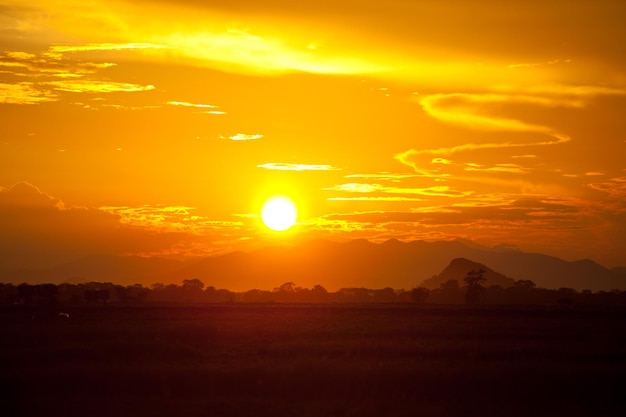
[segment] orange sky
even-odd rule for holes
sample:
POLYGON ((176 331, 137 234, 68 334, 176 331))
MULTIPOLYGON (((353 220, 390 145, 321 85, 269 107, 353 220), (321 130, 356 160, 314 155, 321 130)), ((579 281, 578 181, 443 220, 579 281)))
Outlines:
POLYGON ((98 253, 204 255, 314 238, 387 240, 467 238, 486 245, 508 244, 573 260, 588 257, 609 266, 626 265, 626 30, 624 1, 529 1, 510 4, 497 1, 389 1, 323 0, 311 2, 232 0, 217 3, 197 0, 0 1, 0 208, 3 249, 22 241, 22 252, 37 251, 48 254, 47 262, 58 261, 73 248, 98 253), (262 201, 276 192, 288 195, 298 203, 299 223, 287 233, 269 232, 258 220, 262 201))

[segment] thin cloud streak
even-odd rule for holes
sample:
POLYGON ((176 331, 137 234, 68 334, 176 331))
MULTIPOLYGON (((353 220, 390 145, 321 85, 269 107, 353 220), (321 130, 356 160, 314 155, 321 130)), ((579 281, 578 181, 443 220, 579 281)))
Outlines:
POLYGON ((395 173, 381 172, 383 173, 363 174, 350 174, 343 177, 348 178, 373 179, 395 181, 410 178, 414 178, 419 175, 413 174, 399 173, 395 173))
POLYGON ((0 67, 4 67, 12 69, 14 74, 30 78, 35 78, 41 75, 47 75, 59 77, 75 76, 78 77, 87 74, 92 74, 98 71, 116 66, 116 63, 104 62, 98 63, 94 62, 76 61, 64 60, 62 56, 58 54, 52 54, 48 52, 41 54, 36 54, 18 51, 5 51, 0 57, 0 67))
POLYGON ((526 122, 513 118, 481 114, 483 105, 502 104, 508 105, 523 104, 547 107, 566 107, 581 108, 586 106, 589 98, 604 95, 626 95, 626 89, 591 86, 571 86, 555 84, 549 84, 528 88, 518 88, 503 86, 493 87, 501 93, 470 94, 461 93, 436 94, 420 96, 416 99, 426 113, 438 120, 474 129, 485 130, 538 133, 550 136, 553 140, 527 142, 469 143, 448 147, 421 150, 411 149, 395 155, 395 159, 403 164, 411 167, 417 172, 424 172, 410 159, 414 156, 427 154, 448 156, 458 152, 503 148, 516 148, 559 145, 571 141, 569 136, 550 127, 526 122))
POLYGON ((220 115, 224 115, 228 113, 221 110, 217 110, 219 106, 209 104, 199 103, 194 103, 183 101, 168 101, 166 104, 177 107, 189 108, 199 110, 195 113, 205 114, 220 115))
POLYGON ((72 45, 57 45, 49 47, 49 53, 53 54, 73 52, 111 51, 135 50, 156 49, 165 49, 167 46, 148 43, 100 43, 98 44, 72 45))
POLYGON ((168 105, 186 107, 198 108, 202 109, 206 108, 213 109, 218 107, 218 106, 207 104, 196 104, 188 102, 180 101, 168 101, 167 103, 168 105))
POLYGON ((474 94, 452 93, 450 94, 436 94, 419 97, 418 102, 429 115, 439 120, 472 128, 483 130, 516 131, 541 133, 550 135, 559 136, 552 128, 546 126, 538 125, 511 118, 480 114, 479 106, 487 104, 530 104, 550 107, 555 106, 578 107, 582 106, 581 101, 561 100, 536 96, 495 94, 491 93, 485 94, 474 94))
POLYGON ((349 183, 332 186, 331 187, 323 188, 324 191, 339 191, 353 193, 377 193, 375 192, 390 194, 412 194, 424 196, 455 197, 456 198, 471 195, 474 191, 459 191, 451 189, 449 186, 436 186, 421 188, 414 188, 392 187, 379 184, 349 183))
POLYGON ((45 82, 44 84, 52 87, 56 90, 60 91, 76 93, 102 93, 125 92, 139 92, 155 90, 155 86, 151 85, 141 85, 132 83, 84 80, 66 80, 64 81, 55 81, 45 82))
POLYGON ((238 133, 236 134, 231 136, 230 135, 228 139, 235 141, 244 141, 257 140, 262 138, 265 136, 262 134, 250 134, 238 133))
POLYGON ((393 202, 420 202, 425 201, 425 199, 416 197, 387 196, 360 196, 358 197, 330 197, 326 199, 329 201, 370 201, 393 202))
POLYGON ((20 82, 22 83, 10 84, 0 84, 0 103, 9 104, 31 105, 46 102, 56 101, 59 99, 58 95, 53 92, 39 90, 34 83, 26 82, 20 82))
POLYGON ((124 224, 142 227, 148 229, 163 232, 183 232, 201 235, 219 231, 236 230, 242 228, 244 224, 240 221, 225 221, 212 220, 206 217, 194 214, 196 207, 180 206, 144 206, 136 207, 122 206, 118 207, 110 206, 106 206, 98 208, 103 211, 120 216, 120 222, 124 224))
POLYGON ((286 163, 266 163, 257 165, 257 168, 272 170, 287 171, 338 171, 342 169, 331 165, 325 164, 308 164, 286 163))

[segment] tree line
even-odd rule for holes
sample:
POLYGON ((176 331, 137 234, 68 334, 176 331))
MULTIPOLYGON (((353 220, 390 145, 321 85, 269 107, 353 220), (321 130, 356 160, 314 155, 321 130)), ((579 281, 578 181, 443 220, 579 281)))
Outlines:
POLYGON ((90 305, 156 303, 408 303, 431 304, 551 304, 567 305, 584 304, 626 304, 626 291, 617 290, 593 292, 588 290, 578 291, 571 288, 549 289, 539 288, 530 280, 519 280, 511 287, 485 286, 484 270, 468 271, 463 281, 449 280, 436 289, 418 287, 408 290, 387 287, 380 289, 356 288, 342 288, 334 292, 327 291, 321 284, 306 289, 298 286, 293 282, 287 282, 271 290, 252 289, 244 292, 235 292, 206 285, 199 279, 183 280, 180 285, 157 283, 147 286, 140 284, 124 286, 106 282, 93 282, 77 284, 0 284, 0 304, 32 306, 51 311, 60 305, 90 305))

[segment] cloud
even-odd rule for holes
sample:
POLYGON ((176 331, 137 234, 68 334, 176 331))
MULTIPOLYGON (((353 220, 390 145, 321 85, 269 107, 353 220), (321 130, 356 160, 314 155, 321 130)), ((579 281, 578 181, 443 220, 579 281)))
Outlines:
POLYGON ((218 110, 218 106, 209 104, 197 103, 193 103, 182 101, 168 101, 167 104, 170 105, 180 107, 190 108, 203 110, 199 112, 205 114, 221 115, 228 114, 224 111, 218 110))
POLYGON ((56 45, 49 48, 49 54, 61 54, 71 52, 111 51, 135 50, 158 49, 166 49, 167 46, 150 43, 98 43, 96 44, 70 45, 56 45))
POLYGON ((550 126, 528 122, 517 118, 503 116, 487 112, 490 107, 499 109, 506 105, 510 112, 515 112, 515 106, 524 105, 547 107, 582 108, 587 105, 591 98, 604 95, 626 95, 626 89, 609 87, 584 85, 576 86, 556 84, 544 84, 531 87, 507 86, 503 85, 491 87, 494 92, 480 93, 446 93, 416 96, 417 101, 428 115, 440 121, 465 127, 485 131, 526 132, 546 135, 552 139, 523 142, 508 141, 484 143, 465 143, 460 145, 428 149, 410 149, 395 155, 395 159, 405 165, 412 167, 417 172, 427 176, 437 174, 419 167, 413 158, 419 155, 437 155, 441 158, 455 153, 489 149, 534 147, 559 145, 571 141, 568 135, 550 126))
POLYGON ((219 235, 221 239, 231 234, 235 240, 246 232, 236 232, 242 227, 240 222, 217 222, 193 215, 193 209, 188 207, 90 208, 69 206, 60 200, 45 193, 29 183, 21 182, 9 188, 0 189, 0 228, 2 235, 0 242, 0 272, 23 267, 35 268, 52 266, 91 254, 123 255, 128 254, 183 254, 182 250, 203 247, 208 251, 218 249, 213 236, 219 235), (220 234, 214 232, 219 228, 220 234))
POLYGON ((316 224, 319 229, 342 227, 357 234, 367 236, 372 240, 394 238, 403 240, 426 239, 424 240, 465 238, 474 240, 478 239, 488 244, 498 244, 504 242, 531 249, 541 247, 543 252, 554 253, 579 253, 590 256, 580 251, 580 242, 595 236, 594 246, 601 245, 602 233, 596 229, 597 211, 608 210, 600 205, 594 206, 575 198, 555 198, 544 196, 536 196, 521 198, 516 195, 505 196, 493 194, 470 198, 480 204, 468 205, 466 201, 448 206, 427 206, 406 211, 381 211, 337 213, 325 216, 316 224))
POLYGON ((563 136, 550 127, 530 123, 512 118, 495 116, 491 114, 480 114, 483 107, 488 104, 531 104, 545 106, 580 106, 578 102, 559 100, 536 96, 495 94, 491 93, 482 94, 450 93, 419 96, 418 101, 424 110, 431 116, 439 120, 471 128, 483 130, 510 131, 530 132, 546 134, 553 136, 563 136))
POLYGON ((492 166, 487 167, 483 165, 472 163, 466 163, 464 170, 470 172, 500 172, 522 174, 526 174, 530 171, 526 167, 516 164, 496 164, 492 166))
MULTIPOLYGON (((411 149, 394 155, 394 159, 405 165, 410 167, 417 173, 423 176, 436 177, 450 176, 438 170, 428 170, 419 165, 415 157, 425 155, 438 155, 431 162, 447 160, 450 155, 463 152, 492 149, 507 149, 558 145, 570 142, 571 138, 567 135, 545 126, 526 123, 518 120, 498 117, 477 115, 470 112, 475 111, 469 108, 453 108, 444 107, 435 109, 431 106, 437 106, 437 100, 429 103, 427 111, 433 116, 441 120, 469 127, 480 129, 538 133, 546 135, 549 139, 524 142, 513 142, 509 141, 478 143, 466 143, 447 147, 418 149, 411 149)), ((512 167, 501 166, 491 170, 513 172, 512 167)))
POLYGON ((392 187, 379 184, 351 183, 346 183, 333 186, 334 187, 322 188, 326 191, 338 191, 352 193, 372 193, 395 194, 413 194, 423 196, 454 197, 454 198, 467 196, 472 194, 474 191, 460 191, 451 189, 449 186, 436 186, 421 188, 414 188, 392 187))
POLYGON ((185 31, 164 33, 154 36, 158 43, 168 47, 169 53, 174 53, 195 60, 197 64, 223 67, 228 70, 237 72, 242 70, 262 72, 279 72, 300 71, 312 73, 331 74, 349 74, 373 72, 379 71, 385 68, 381 65, 372 63, 356 57, 324 54, 324 50, 308 48, 305 44, 296 46, 282 38, 259 32, 255 33, 250 29, 234 26, 222 31, 195 30, 191 29, 185 31))
POLYGON ((257 165, 258 168, 273 170, 292 171, 337 171, 342 169, 326 164, 307 164, 285 163, 266 163, 257 165))
POLYGON ((545 96, 544 101, 546 104, 550 103, 554 106, 579 107, 584 106, 588 103, 588 99, 600 96, 621 96, 626 95, 626 88, 589 85, 546 84, 542 84, 529 87, 525 87, 501 85, 492 87, 494 91, 506 92, 510 94, 521 94, 537 96, 545 96), (578 98, 583 101, 572 101, 573 98, 578 98))
POLYGON ((524 68, 528 68, 549 65, 564 64, 570 63, 572 61, 569 59, 561 60, 559 59, 558 59, 546 62, 532 63, 527 63, 511 64, 506 67, 510 69, 524 68))
POLYGON ((167 104, 175 106, 189 107, 205 109, 206 108, 212 109, 217 108, 217 106, 208 104, 197 104, 181 101, 168 101, 167 104))
POLYGON ((364 174, 354 174, 346 175, 345 178, 353 178, 370 179, 374 179, 394 181, 394 182, 402 179, 418 177, 416 174, 398 173, 380 172, 382 173, 364 174))
POLYGON ((426 201, 422 198, 414 197, 392 196, 359 196, 357 197, 330 197, 326 199, 329 201, 368 201, 391 202, 417 202, 426 201))
MULTIPOLYGON (((448 147, 416 150, 412 149, 395 155, 394 158, 407 165, 412 166, 414 165, 409 161, 409 157, 416 155, 425 155, 429 154, 434 155, 438 154, 447 156, 455 153, 478 150, 505 148, 513 148, 537 146, 547 146, 565 143, 571 140, 569 136, 563 135, 554 135, 554 140, 532 142, 528 143, 503 142, 483 143, 480 144, 472 143, 448 147)), ((419 171, 417 167, 415 171, 419 171)))
POLYGON ((59 199, 55 198, 48 194, 43 192, 33 185, 26 182, 20 182, 9 188, 4 188, 0 187, 0 207, 14 209, 44 209, 48 208, 61 210, 64 209, 64 205, 59 199))
POLYGON ((36 54, 18 51, 11 51, 0 54, 0 67, 8 68, 6 73, 15 79, 28 79, 33 81, 6 83, 0 84, 0 103, 11 104, 35 104, 52 101, 58 101, 62 98, 59 92, 86 93, 137 92, 154 90, 155 86, 93 79, 99 71, 107 69, 117 64, 106 62, 91 62, 78 60, 67 59, 58 51, 71 50, 71 47, 51 47, 48 51, 36 54))
POLYGON ((72 60, 64 60, 62 56, 46 52, 42 54, 35 54, 18 51, 7 51, 0 55, 0 66, 10 68, 20 75, 34 78, 42 74, 47 75, 61 77, 66 77, 69 75, 80 76, 86 74, 92 74, 104 69, 115 66, 117 64, 105 62, 98 63, 72 60))
POLYGON ((38 89, 33 82, 22 82, 21 83, 11 84, 0 84, 0 103, 9 104, 36 104, 58 100, 58 95, 53 92, 38 89))
MULTIPOLYGON (((626 201, 626 177, 615 177, 603 182, 595 183, 588 184, 588 187, 606 194, 612 198, 619 200, 622 202, 626 201)), ((623 212, 626 212, 626 205, 624 203, 623 212)))
POLYGON ((140 226, 152 230, 157 230, 161 232, 184 232, 196 235, 201 235, 209 233, 224 233, 225 230, 232 230, 236 228, 241 228, 244 224, 240 221, 234 221, 212 220, 193 213, 197 210, 193 207, 183 206, 153 206, 145 205, 138 207, 123 206, 117 207, 110 206, 100 207, 100 210, 119 216, 121 223, 136 226, 140 226))
POLYGON ((307 18, 295 16, 286 19, 281 13, 258 16, 243 9, 224 11, 227 6, 211 4, 206 5, 165 2, 156 2, 148 8, 140 2, 107 2, 98 0, 87 3, 70 0, 62 2, 40 1, 27 7, 7 6, 12 15, 4 21, 22 38, 37 36, 39 42, 61 42, 50 53, 68 53, 133 50, 145 52, 158 59, 178 61, 197 66, 205 66, 233 72, 275 73, 290 72, 303 72, 327 74, 356 74, 380 71, 384 66, 361 56, 326 47, 327 43, 318 36, 328 31, 321 31, 313 25, 303 26, 307 18), (65 45, 67 38, 88 40, 85 45, 65 45), (118 42, 102 43, 96 41, 103 39, 103 35, 118 42), (313 41, 317 47, 311 47, 313 41))
POLYGON ((257 140, 262 138, 265 136, 262 134, 250 134, 238 133, 236 134, 231 136, 230 135, 228 139, 235 141, 242 141, 257 140))
POLYGON ((125 92, 138 92, 154 90, 156 88, 152 85, 144 85, 128 83, 90 80, 64 80, 62 81, 54 81, 46 82, 45 85, 48 85, 57 90, 62 91, 76 93, 102 93, 125 92))

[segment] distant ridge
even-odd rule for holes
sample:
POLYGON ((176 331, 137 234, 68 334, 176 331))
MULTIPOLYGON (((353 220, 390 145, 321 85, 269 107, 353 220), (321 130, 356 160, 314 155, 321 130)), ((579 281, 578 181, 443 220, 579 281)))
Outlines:
POLYGON ((281 246, 269 247, 248 253, 236 252, 184 262, 166 259, 114 256, 89 256, 51 268, 41 269, 27 269, 0 272, 0 282, 29 282, 34 283, 49 282, 106 281, 123 284, 142 283, 146 286, 156 282, 179 284, 182 280, 196 278, 211 286, 237 291, 246 291, 250 289, 272 289, 286 282, 294 282, 298 286, 309 288, 319 283, 330 291, 350 287, 410 289, 428 282, 429 278, 440 274, 457 257, 482 265, 507 279, 504 286, 512 280, 532 280, 539 287, 555 289, 563 287, 594 290, 626 289, 626 275, 623 268, 608 269, 590 260, 568 261, 542 254, 524 252, 518 249, 501 246, 490 248, 466 241, 403 242, 392 240, 377 244, 364 240, 354 240, 342 243, 324 240, 313 240, 291 247, 281 246))
POLYGON ((616 267, 611 269, 611 271, 615 273, 620 275, 624 275, 626 278, 626 267, 616 267))
POLYGON ((134 256, 91 255, 51 268, 31 270, 20 270, 8 275, 11 281, 42 283, 43 282, 66 283, 76 283, 93 281, 102 282, 113 282, 124 285, 130 285, 145 282, 152 283, 164 273, 171 272, 181 268, 185 263, 176 260, 160 258, 150 258, 134 256))
POLYGON ((485 271, 483 276, 487 279, 482 286, 487 287, 497 285, 503 288, 514 286, 515 280, 507 277, 497 272, 482 264, 463 258, 455 258, 450 263, 441 273, 423 281, 421 285, 430 289, 437 289, 444 283, 450 280, 457 280, 460 286, 465 286, 464 279, 470 271, 477 271, 481 269, 485 271))

